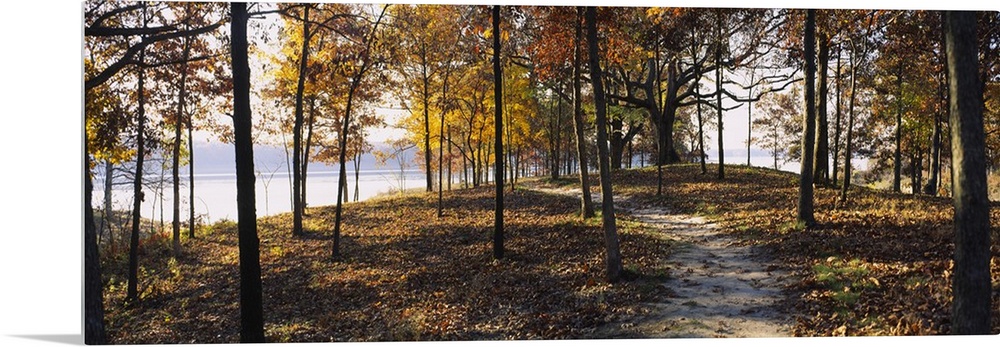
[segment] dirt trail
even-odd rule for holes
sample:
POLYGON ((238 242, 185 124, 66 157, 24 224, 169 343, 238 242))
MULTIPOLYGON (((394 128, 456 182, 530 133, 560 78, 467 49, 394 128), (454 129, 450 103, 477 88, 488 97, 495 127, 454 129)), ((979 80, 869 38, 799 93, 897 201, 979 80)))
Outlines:
MULTIPOLYGON (((782 282, 788 275, 779 271, 776 266, 756 256, 752 247, 738 245, 735 238, 722 231, 720 227, 701 217, 673 213, 662 207, 638 206, 627 199, 616 198, 617 211, 628 213, 638 220, 667 234, 680 244, 666 260, 669 270, 669 279, 662 284, 675 294, 661 302, 648 303, 650 314, 633 321, 612 323, 597 332, 599 336, 628 338, 709 337, 777 337, 790 336, 791 319, 788 314, 779 312, 777 303, 784 298, 781 292, 782 282)), ((579 196, 577 191, 542 189, 549 192, 579 196)), ((595 194, 595 208, 599 208, 600 194, 595 194)))

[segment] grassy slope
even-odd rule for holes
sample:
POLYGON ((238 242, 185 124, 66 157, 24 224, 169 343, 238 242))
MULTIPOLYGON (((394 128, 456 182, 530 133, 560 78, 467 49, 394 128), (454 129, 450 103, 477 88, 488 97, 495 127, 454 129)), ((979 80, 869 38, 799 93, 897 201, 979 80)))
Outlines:
MULTIPOLYGON (((627 267, 639 276, 630 282, 611 285, 603 281, 603 242, 597 218, 582 222, 576 216, 578 200, 568 197, 521 191, 507 195, 507 258, 498 262, 491 259, 492 187, 445 193, 445 218, 436 218, 436 193, 384 198, 346 205, 341 262, 330 262, 333 208, 311 208, 305 222, 307 237, 291 238, 289 214, 259 220, 267 339, 273 342, 314 341, 451 340, 589 338, 600 324, 644 312, 643 304, 665 296, 659 283, 665 271, 659 259, 668 252, 671 243, 628 221, 621 222, 623 256, 627 267)), ((209 343, 238 341, 238 294, 237 243, 234 223, 220 223, 202 231, 198 239, 184 241, 185 255, 178 260, 170 260, 167 239, 144 241, 140 289, 143 300, 129 308, 123 304, 125 263, 122 256, 108 258, 105 264, 107 321, 112 343, 209 343)))
MULTIPOLYGON (((682 165, 665 168, 666 187, 663 197, 656 197, 656 169, 621 171, 616 178, 616 193, 628 194, 645 203, 668 206, 677 211, 709 215, 748 243, 759 245, 783 261, 801 282, 788 288, 792 298, 789 304, 800 314, 794 333, 800 336, 851 335, 906 335, 947 334, 949 330, 953 210, 950 198, 915 196, 862 189, 851 189, 847 204, 836 203, 837 190, 818 188, 814 197, 818 227, 806 231, 795 223, 798 188, 798 175, 765 169, 728 166, 726 181, 716 180, 714 170, 702 176, 698 166, 682 165)), ((1000 332, 1000 264, 997 232, 1000 228, 1000 204, 994 203, 991 212, 993 224, 993 334, 1000 332)))

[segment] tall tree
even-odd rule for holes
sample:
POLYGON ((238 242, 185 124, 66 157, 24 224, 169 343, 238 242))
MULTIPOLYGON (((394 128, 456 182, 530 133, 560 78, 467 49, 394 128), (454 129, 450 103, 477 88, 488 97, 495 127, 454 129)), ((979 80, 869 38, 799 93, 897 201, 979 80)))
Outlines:
POLYGON ((987 193, 983 120, 983 93, 978 70, 978 49, 976 39, 976 12, 949 11, 944 13, 945 35, 949 83, 950 117, 952 145, 952 169, 954 173, 953 183, 955 242, 953 289, 952 330, 953 334, 986 334, 990 333, 991 317, 990 233, 989 201, 987 193))
MULTIPOLYGON (((143 167, 144 157, 146 156, 145 149, 146 116, 145 111, 145 70, 141 67, 137 68, 138 78, 136 90, 138 101, 137 115, 138 119, 137 139, 136 164, 133 187, 133 203, 128 273, 127 294, 127 301, 133 301, 138 299, 138 255, 140 223, 140 212, 141 204, 144 199, 142 188, 143 167)), ((139 52, 139 63, 144 62, 144 50, 139 52)))
POLYGON ((265 343, 264 334, 261 273, 259 257, 259 239, 257 233, 255 202, 255 176, 253 166, 252 119, 250 104, 250 71, 248 59, 247 23, 249 17, 246 3, 232 2, 231 7, 231 37, 230 42, 233 84, 233 129, 236 165, 237 185, 238 231, 240 279, 240 343, 265 343))
POLYGON ((492 59, 494 80, 494 123, 495 129, 494 134, 495 188, 495 196, 493 246, 493 258, 498 259, 504 258, 504 220, 503 216, 504 204, 504 169, 503 146, 503 71, 501 65, 501 53, 500 6, 495 4, 492 8, 492 21, 493 55, 492 59))
POLYGON ((851 41, 850 68, 850 88, 848 100, 848 118, 846 126, 846 140, 843 155, 844 167, 843 182, 840 193, 839 201, 843 203, 846 201, 848 191, 851 185, 852 165, 851 160, 853 156, 853 132, 855 116, 855 105, 857 86, 857 67, 860 56, 857 45, 854 41, 851 41))
MULTIPOLYGON (((855 107, 858 99, 858 89, 859 67, 865 60, 867 53, 871 46, 868 40, 868 36, 870 36, 875 12, 871 11, 864 15, 867 19, 867 24, 860 30, 847 39, 850 46, 849 65, 850 63, 850 89, 848 93, 848 118, 845 126, 847 131, 843 155, 844 159, 844 180, 841 186, 839 201, 842 203, 846 202, 847 194, 851 184, 852 166, 851 160, 856 150, 853 143, 855 122, 857 115, 855 107)), ((858 19, 859 24, 862 19, 858 19)))
POLYGON ((899 193, 901 189, 902 147, 902 133, 903 95, 903 90, 902 86, 903 82, 903 61, 898 61, 896 85, 896 111, 894 135, 894 140, 895 146, 893 150, 893 169, 892 190, 899 193))
POLYGON ((842 50, 842 45, 838 44, 837 49, 837 55, 836 70, 834 74, 835 84, 835 92, 836 96, 835 100, 835 112, 834 135, 832 159, 832 169, 831 174, 832 184, 836 187, 838 180, 838 158, 840 150, 841 124, 841 103, 842 93, 841 89, 842 73, 842 60, 841 56, 842 50))
POLYGON ((721 9, 716 9, 716 25, 717 25, 715 54, 716 76, 716 96, 717 122, 716 126, 717 130, 718 152, 718 165, 717 178, 721 180, 725 178, 724 170, 723 121, 723 113, 724 109, 722 103, 723 66, 726 64, 723 60, 723 54, 724 47, 728 46, 728 36, 724 37, 723 29, 725 18, 721 9))
POLYGON ((587 147, 587 142, 584 133, 585 123, 582 106, 581 80, 582 60, 580 49, 580 45, 583 44, 583 32, 581 20, 583 10, 582 7, 577 7, 577 15, 574 22, 575 26, 573 61, 573 71, 572 84, 573 88, 574 128, 576 136, 577 156, 579 163, 579 173, 582 193, 581 198, 581 212, 582 218, 592 218, 595 214, 590 189, 587 147))
POLYGON ((585 17, 587 28, 587 36, 591 81, 593 88, 596 113, 597 141, 602 201, 602 218, 606 250, 605 257, 607 276, 608 281, 612 283, 618 282, 621 278, 622 272, 622 260, 619 247, 619 240, 615 222, 613 193, 612 189, 607 130, 607 109, 603 83, 603 78, 600 63, 596 13, 596 7, 587 7, 585 17))
MULTIPOLYGON (((346 58, 344 62, 345 66, 342 70, 348 75, 349 85, 347 92, 347 97, 338 142, 338 161, 339 167, 337 197, 336 201, 334 229, 334 237, 331 256, 335 260, 340 259, 340 239, 344 198, 347 194, 345 184, 347 180, 346 167, 346 160, 348 149, 348 135, 350 134, 352 114, 356 103, 366 76, 375 65, 379 63, 377 55, 374 51, 378 42, 378 28, 384 17, 389 5, 384 5, 374 22, 370 27, 366 25, 359 25, 352 30, 360 39, 358 44, 342 48, 348 50, 352 48, 357 51, 350 58, 346 58)), ((368 19, 359 19, 363 22, 368 19)))
POLYGON ((813 162, 816 120, 816 112, 815 105, 816 101, 815 84, 816 67, 815 46, 816 14, 814 9, 808 9, 806 16, 804 43, 805 67, 805 93, 806 113, 802 143, 798 207, 797 220, 809 226, 815 223, 813 212, 813 162))
MULTIPOLYGON (((92 162, 89 152, 89 141, 84 140, 84 164, 83 168, 85 184, 84 211, 85 222, 84 229, 84 326, 84 343, 89 344, 103 344, 107 343, 104 320, 103 291, 101 276, 101 269, 96 228, 92 203, 92 195, 93 187, 91 171, 92 162)), ((96 106, 92 96, 88 95, 86 106, 87 115, 104 111, 91 106, 96 106)), ((110 176, 111 171, 104 173, 110 176)))
POLYGON ((180 235, 180 179, 179 175, 181 142, 183 118, 185 114, 186 88, 187 87, 188 65, 186 61, 190 59, 191 45, 191 39, 187 37, 182 39, 183 50, 181 58, 185 62, 181 64, 181 71, 178 86, 178 94, 177 109, 174 122, 174 135, 173 144, 172 167, 171 171, 173 184, 173 195, 172 208, 173 216, 172 225, 173 237, 172 241, 173 249, 173 257, 178 258, 181 252, 180 235))
POLYGON ((819 49, 817 67, 818 67, 816 111, 816 135, 813 162, 814 179, 818 184, 825 185, 829 185, 829 136, 827 114, 828 86, 827 79, 828 72, 829 54, 831 38, 827 30, 819 30, 817 37, 819 49))
POLYGON ((302 221, 304 212, 303 189, 303 179, 302 146, 302 129, 304 121, 303 110, 303 101, 309 54, 309 42, 311 41, 309 15, 311 4, 304 4, 302 11, 302 38, 301 53, 299 57, 299 68, 295 98, 294 121, 292 134, 293 140, 292 168, 293 174, 292 180, 293 200, 293 235, 302 235, 303 231, 302 221))

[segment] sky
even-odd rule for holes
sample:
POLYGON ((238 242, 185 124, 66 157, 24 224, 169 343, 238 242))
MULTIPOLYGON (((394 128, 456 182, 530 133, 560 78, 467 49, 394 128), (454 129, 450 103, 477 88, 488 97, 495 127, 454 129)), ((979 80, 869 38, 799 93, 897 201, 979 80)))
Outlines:
MULTIPOLYGON (((0 171, 0 182, 4 182, 3 215, 5 224, 0 239, 0 345, 47 346, 81 342, 82 312, 82 164, 82 39, 82 2, 69 0, 46 1, 40 10, 39 2, 19 1, 5 3, 5 18, 0 24, 5 53, 0 55, 4 68, 2 90, 0 140, 5 168, 0 171)), ((814 6, 846 8, 902 8, 1000 10, 1000 2, 987 0, 843 1, 793 0, 759 0, 751 3, 758 7, 793 7, 814 6)), ((874 338, 816 338, 808 340, 811 345, 840 347, 845 343, 871 345, 893 342, 988 344, 996 345, 1000 340, 995 337, 944 337, 874 338)), ((793 346, 803 341, 786 339, 722 340, 681 340, 670 340, 672 346, 700 346, 793 346)), ((679 0, 632 0, 614 5, 681 6, 747 6, 750 2, 733 0, 710 0, 695 2, 679 0)), ((603 5, 609 1, 531 1, 530 4, 576 5, 603 5)), ((549 341, 544 346, 599 345, 594 341, 549 341)), ((656 340, 633 340, 629 344, 641 346, 661 346, 664 342, 656 340)), ((529 1, 505 1, 504 4, 525 4, 529 1)), ((738 143, 739 139, 733 136, 727 143, 738 143)), ((525 346, 534 342, 518 342, 514 345, 525 346)))

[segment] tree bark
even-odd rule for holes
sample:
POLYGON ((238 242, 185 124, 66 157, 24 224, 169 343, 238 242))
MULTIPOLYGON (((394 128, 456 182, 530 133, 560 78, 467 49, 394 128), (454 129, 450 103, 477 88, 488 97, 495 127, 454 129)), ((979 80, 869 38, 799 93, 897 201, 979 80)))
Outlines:
POLYGON ((932 136, 932 146, 930 156, 931 163, 929 168, 930 172, 930 176, 929 180, 924 188, 924 193, 930 195, 937 195, 938 183, 940 180, 940 149, 941 143, 940 134, 941 130, 939 118, 936 114, 934 117, 934 124, 932 136))
POLYGON ((178 92, 178 107, 176 117, 174 124, 174 134, 172 164, 172 170, 171 172, 173 185, 172 190, 173 195, 172 208, 173 217, 172 224, 173 239, 172 240, 174 258, 180 257, 181 250, 180 237, 180 180, 179 175, 180 155, 183 119, 186 99, 187 62, 190 52, 190 42, 188 38, 184 38, 183 59, 186 62, 181 64, 181 71, 178 92))
POLYGON ((552 179, 557 180, 560 176, 560 156, 562 137, 561 139, 562 131, 562 113, 563 101, 562 97, 557 96, 556 121, 554 134, 555 136, 554 147, 552 161, 552 179))
POLYGON ((97 231, 99 236, 102 233, 106 225, 108 231, 109 239, 109 243, 112 253, 116 251, 115 240, 113 233, 111 217, 114 213, 112 205, 113 203, 113 192, 112 188, 113 184, 114 169, 114 165, 112 161, 106 159, 105 164, 104 199, 104 215, 102 219, 101 226, 97 231))
POLYGON ((952 334, 990 334, 991 312, 990 235, 989 202, 987 192, 983 119, 983 92, 978 73, 978 48, 976 44, 976 12, 947 11, 944 15, 946 38, 947 65, 949 80, 951 133, 952 139, 952 169, 954 173, 955 245, 953 283, 952 334))
POLYGON ((748 112, 747 114, 748 118, 747 129, 748 133, 747 140, 747 166, 749 167, 752 165, 751 160, 751 154, 752 132, 752 113, 753 95, 754 73, 755 71, 752 67, 751 71, 750 82, 750 87, 748 90, 748 102, 747 100, 748 112))
POLYGON ((500 41, 500 6, 495 5, 492 10, 493 54, 494 94, 494 105, 495 112, 494 116, 495 130, 494 134, 495 176, 495 197, 493 245, 493 257, 501 260, 504 256, 504 220, 503 216, 504 204, 504 169, 503 146, 503 115, 502 108, 503 78, 500 57, 501 46, 500 41))
POLYGON ((431 162, 431 157, 429 121, 429 78, 427 70, 426 51, 426 47, 421 47, 423 60, 422 65, 423 96, 424 130, 424 155, 426 183, 426 192, 433 192, 433 186, 431 162))
POLYGON ((248 60, 247 23, 248 16, 245 3, 232 2, 231 7, 232 16, 231 27, 231 52, 233 80, 233 121, 237 184, 238 231, 240 281, 240 343, 265 343, 262 297, 261 270, 259 259, 259 241, 257 233, 255 202, 255 178, 253 157, 252 124, 250 102, 250 70, 248 60))
MULTIPOLYGON (((129 261, 129 268, 126 301, 132 302, 138 299, 137 281, 138 269, 138 251, 139 243, 141 218, 140 213, 141 204, 144 199, 142 188, 143 169, 145 153, 145 125, 146 121, 145 110, 145 93, 144 89, 145 71, 140 67, 138 71, 137 91, 138 95, 138 118, 136 164, 133 186, 133 203, 130 244, 129 261)), ((141 63, 144 59, 144 50, 138 54, 141 63)))
MULTIPOLYGON (((84 322, 84 342, 89 345, 106 344, 107 340, 104 326, 103 288, 102 283, 99 250, 97 243, 97 232, 93 215, 92 198, 93 184, 90 170, 91 162, 86 142, 84 139, 84 165, 83 169, 85 184, 84 214, 85 218, 84 233, 84 241, 85 245, 84 254, 85 281, 84 286, 85 313, 84 322)), ((110 176, 110 171, 106 174, 110 176)))
POLYGON ((609 158, 608 139, 606 127, 607 123, 605 93, 604 93, 597 38, 596 13, 596 7, 587 7, 586 14, 587 36, 591 76, 591 82, 593 86, 596 114, 598 155, 602 197, 602 218, 606 248, 605 260, 608 281, 612 283, 618 282, 621 278, 622 272, 622 261, 619 246, 619 240, 615 223, 614 206, 609 158))
MULTIPOLYGON (((664 123, 666 118, 662 117, 655 118, 657 142, 657 191, 656 196, 662 196, 663 186, 663 167, 666 163, 666 160, 661 160, 668 157, 664 155, 669 151, 667 147, 667 141, 664 141, 662 131, 668 127, 664 123)), ((650 82, 654 77, 652 76, 659 76, 658 64, 654 63, 658 58, 658 40, 654 52, 654 59, 648 60, 650 75, 650 82)), ((673 72, 675 68, 675 64, 670 64, 668 68, 668 76, 674 76, 673 72)), ((650 113, 651 115, 659 113, 653 101, 650 113)), ((660 83, 656 83, 657 96, 662 91, 662 87, 660 83)), ((668 84, 668 90, 671 90, 672 78, 668 84)), ((646 90, 651 91, 652 87, 646 90)))
MULTIPOLYGON (((707 174, 707 169, 706 158, 704 150, 704 120, 702 112, 701 104, 699 101, 696 105, 696 110, 698 125, 698 151, 701 174, 707 174)), ((696 67, 699 71, 695 71, 699 77, 696 79, 694 88, 696 94, 700 94, 700 69, 696 67)))
POLYGON ((193 121, 191 115, 188 118, 188 136, 189 152, 188 150, 189 162, 188 164, 189 172, 189 238, 194 239, 195 237, 195 202, 194 204, 195 194, 194 167, 194 159, 193 128, 193 121))
POLYGON ((340 240, 342 217, 342 201, 346 194, 346 189, 343 183, 346 181, 346 150, 350 119, 353 103, 353 97, 361 76, 357 76, 352 83, 348 91, 347 102, 345 110, 342 128, 339 135, 339 167, 337 195, 335 213, 335 218, 334 235, 332 253, 332 259, 336 260, 340 260, 340 240))
POLYGON ((299 65, 299 69, 295 101, 293 132, 293 154, 292 158, 293 162, 293 228, 292 233, 296 236, 302 235, 303 231, 302 221, 304 210, 304 204, 302 190, 302 146, 303 106, 304 86, 308 61, 309 45, 310 38, 309 29, 309 13, 310 5, 303 6, 303 39, 299 65))
POLYGON ((835 116, 834 147, 832 157, 832 172, 831 176, 833 185, 836 186, 838 182, 838 160, 840 149, 841 123, 841 52, 840 46, 838 43, 837 58, 837 67, 835 77, 836 95, 835 116))
MULTIPOLYGON (((945 106, 944 116, 934 115, 934 127, 932 136, 931 163, 931 176, 930 180, 925 188, 925 193, 934 196, 938 195, 939 188, 941 184, 941 149, 942 145, 941 134, 943 130, 941 124, 943 119, 947 120, 948 90, 947 74, 946 71, 941 74, 941 81, 939 85, 939 94, 941 97, 941 101, 945 106)), ((941 40, 942 48, 944 45, 944 30, 942 30, 941 40)))
MULTIPOLYGON (((444 168, 443 170, 444 162, 444 148, 446 143, 445 134, 445 109, 441 110, 439 125, 439 145, 438 178, 438 204, 437 215, 440 219, 443 215, 443 189, 444 183, 443 176, 444 168)), ((444 77, 442 89, 442 99, 447 101, 447 87, 448 73, 446 73, 444 77)))
POLYGON ((855 115, 854 110, 857 86, 856 80, 857 76, 857 64, 855 56, 858 55, 856 44, 852 41, 852 51, 850 56, 851 74, 851 86, 848 107, 848 120, 846 129, 847 133, 846 142, 844 152, 844 176, 839 199, 841 203, 846 202, 847 197, 847 193, 851 184, 851 176, 852 164, 851 162, 853 150, 852 145, 853 137, 854 117, 855 115))
POLYGON ((901 148, 902 126, 902 82, 903 62, 899 60, 896 75, 896 108, 894 136, 893 169, 892 191, 896 192, 901 192, 902 151, 901 148))
POLYGON ((573 68, 573 91, 574 113, 574 126, 576 135, 577 155, 580 170, 579 173, 581 184, 582 194, 581 201, 582 205, 581 210, 582 218, 592 218, 595 214, 591 196, 587 162, 588 158, 584 130, 585 126, 582 107, 581 78, 581 67, 582 61, 580 49, 583 40, 582 36, 583 34, 581 20, 582 12, 582 8, 578 7, 575 29, 573 68))
POLYGON ((829 37, 824 33, 819 36, 819 47, 817 67, 818 67, 818 90, 817 101, 815 155, 813 159, 814 179, 817 183, 824 186, 829 184, 829 137, 827 115, 827 109, 828 89, 827 78, 829 54, 829 37))
POLYGON ((815 10, 811 9, 807 11, 805 28, 804 47, 806 65, 805 70, 805 88, 806 116, 804 120, 804 129, 801 158, 798 209, 798 221, 811 227, 815 222, 813 212, 813 164, 816 118, 816 111, 815 107, 816 99, 815 87, 816 71, 815 42, 815 10))
POLYGON ((360 148, 355 154, 354 163, 355 183, 354 198, 353 196, 354 202, 359 202, 360 192, 359 180, 360 178, 360 169, 362 154, 360 148))
POLYGON ((310 162, 310 156, 315 117, 315 109, 316 97, 314 95, 310 97, 310 106, 308 119, 306 121, 306 137, 304 143, 304 147, 301 153, 302 157, 300 161, 301 165, 300 203, 302 207, 302 214, 305 215, 305 210, 308 206, 307 197, 308 169, 310 162))
POLYGON ((717 46, 715 51, 716 73, 716 93, 718 152, 718 165, 717 178, 722 181, 725 177, 724 170, 724 161, 723 130, 724 126, 723 119, 722 92, 722 72, 724 64, 722 60, 722 40, 725 40, 722 36, 722 29, 723 25, 722 21, 721 10, 717 10, 717 46))
POLYGON ((450 125, 447 125, 447 132, 446 130, 447 135, 448 153, 448 159, 447 165, 448 169, 448 173, 447 190, 450 191, 452 190, 452 184, 454 177, 452 167, 453 162, 452 147, 452 140, 451 136, 450 125))

